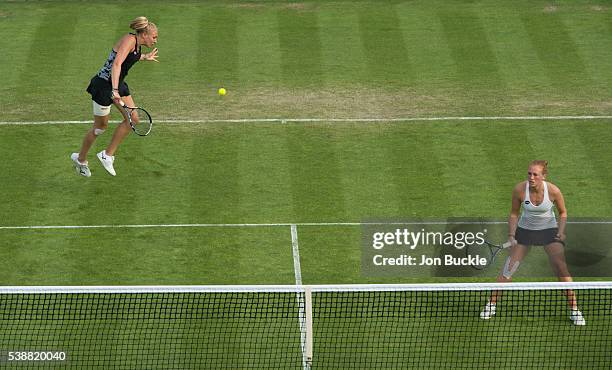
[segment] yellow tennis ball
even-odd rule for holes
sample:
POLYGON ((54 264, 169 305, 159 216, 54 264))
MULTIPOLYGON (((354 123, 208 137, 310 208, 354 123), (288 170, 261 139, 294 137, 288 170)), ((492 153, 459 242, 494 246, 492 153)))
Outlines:
POLYGON ((225 88, 220 88, 219 87, 218 94, 222 96, 226 95, 226 93, 227 93, 225 88))

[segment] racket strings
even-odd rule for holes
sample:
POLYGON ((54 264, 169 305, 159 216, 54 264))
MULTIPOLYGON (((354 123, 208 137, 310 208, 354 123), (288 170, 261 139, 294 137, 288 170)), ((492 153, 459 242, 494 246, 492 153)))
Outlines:
POLYGON ((150 133, 152 126, 152 120, 149 114, 144 109, 140 108, 131 108, 128 113, 130 120, 130 124, 135 133, 139 135, 144 136, 150 133))
POLYGON ((473 265, 471 262, 471 266, 477 269, 483 269, 491 263, 494 257, 494 253, 488 245, 484 244, 473 244, 468 246, 466 252, 467 256, 479 260, 483 258, 486 260, 486 264, 474 263, 473 265))

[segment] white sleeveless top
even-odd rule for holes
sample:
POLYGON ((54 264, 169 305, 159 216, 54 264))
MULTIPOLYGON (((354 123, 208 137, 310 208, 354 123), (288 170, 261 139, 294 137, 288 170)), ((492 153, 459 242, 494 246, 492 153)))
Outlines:
POLYGON ((542 203, 536 206, 530 201, 529 182, 526 182, 525 198, 522 203, 522 212, 518 222, 518 226, 524 229, 531 230, 543 230, 557 227, 557 221, 553 210, 554 204, 549 197, 547 182, 543 182, 544 186, 544 197, 542 203))

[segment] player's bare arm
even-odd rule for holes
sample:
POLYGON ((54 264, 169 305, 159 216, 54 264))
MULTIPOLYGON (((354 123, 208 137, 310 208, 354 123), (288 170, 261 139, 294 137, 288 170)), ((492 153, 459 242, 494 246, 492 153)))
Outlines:
POLYGON ((117 54, 113 63, 111 75, 112 80, 113 92, 113 98, 118 105, 121 98, 118 90, 119 82, 119 78, 121 70, 121 65, 125 60, 130 51, 134 49, 136 45, 136 40, 134 36, 130 34, 127 34, 118 41, 114 48, 117 54))
POLYGON ((558 232, 557 236, 559 240, 564 241, 566 237, 565 233, 565 229, 567 220, 567 211, 563 195, 559 188, 555 185, 551 183, 548 183, 549 187, 549 196, 552 202, 554 202, 558 212, 559 217, 558 222, 558 232))
POLYGON ((513 190, 512 197, 512 202, 511 209, 508 221, 508 240, 512 245, 516 244, 515 235, 520 211, 521 203, 523 196, 525 182, 520 182, 522 183, 517 184, 513 190))

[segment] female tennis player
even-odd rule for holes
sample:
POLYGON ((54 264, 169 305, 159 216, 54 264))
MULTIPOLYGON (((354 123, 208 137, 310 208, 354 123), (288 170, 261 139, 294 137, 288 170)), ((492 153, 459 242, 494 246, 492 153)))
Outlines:
POLYGON ((130 92, 127 84, 124 80, 130 68, 137 62, 141 60, 158 62, 157 57, 158 51, 156 47, 146 54, 141 52, 141 44, 150 48, 156 44, 158 36, 157 26, 145 17, 137 17, 129 25, 134 32, 125 35, 115 43, 105 64, 91 80, 86 92, 92 95, 94 122, 93 126, 86 134, 79 153, 72 153, 71 158, 78 174, 89 178, 91 174, 88 164, 87 155, 96 138, 105 132, 108 126, 110 109, 113 103, 123 115, 123 120, 115 130, 110 143, 105 150, 96 154, 103 166, 112 176, 116 175, 113 165, 115 151, 124 138, 131 130, 127 114, 121 105, 121 101, 132 108, 136 106, 130 92))
MULTIPOLYGON (((568 270, 564 253, 565 229, 567 218, 567 212, 563 196, 559 188, 553 184, 545 181, 547 173, 547 161, 541 160, 535 160, 530 163, 528 169, 528 179, 516 185, 512 195, 512 205, 508 223, 509 232, 508 239, 511 244, 509 256, 506 260, 501 272, 496 282, 512 282, 512 277, 527 254, 530 246, 543 246, 552 267, 559 280, 565 282, 571 282, 572 278, 568 270), (559 216, 558 222, 553 209, 556 205, 559 216)), ((578 308, 575 294, 572 289, 566 291, 569 306, 571 310, 570 318, 575 325, 586 325, 585 319, 578 308)), ((495 314, 496 302, 501 292, 493 292, 490 300, 480 314, 481 319, 489 319, 495 314)))

